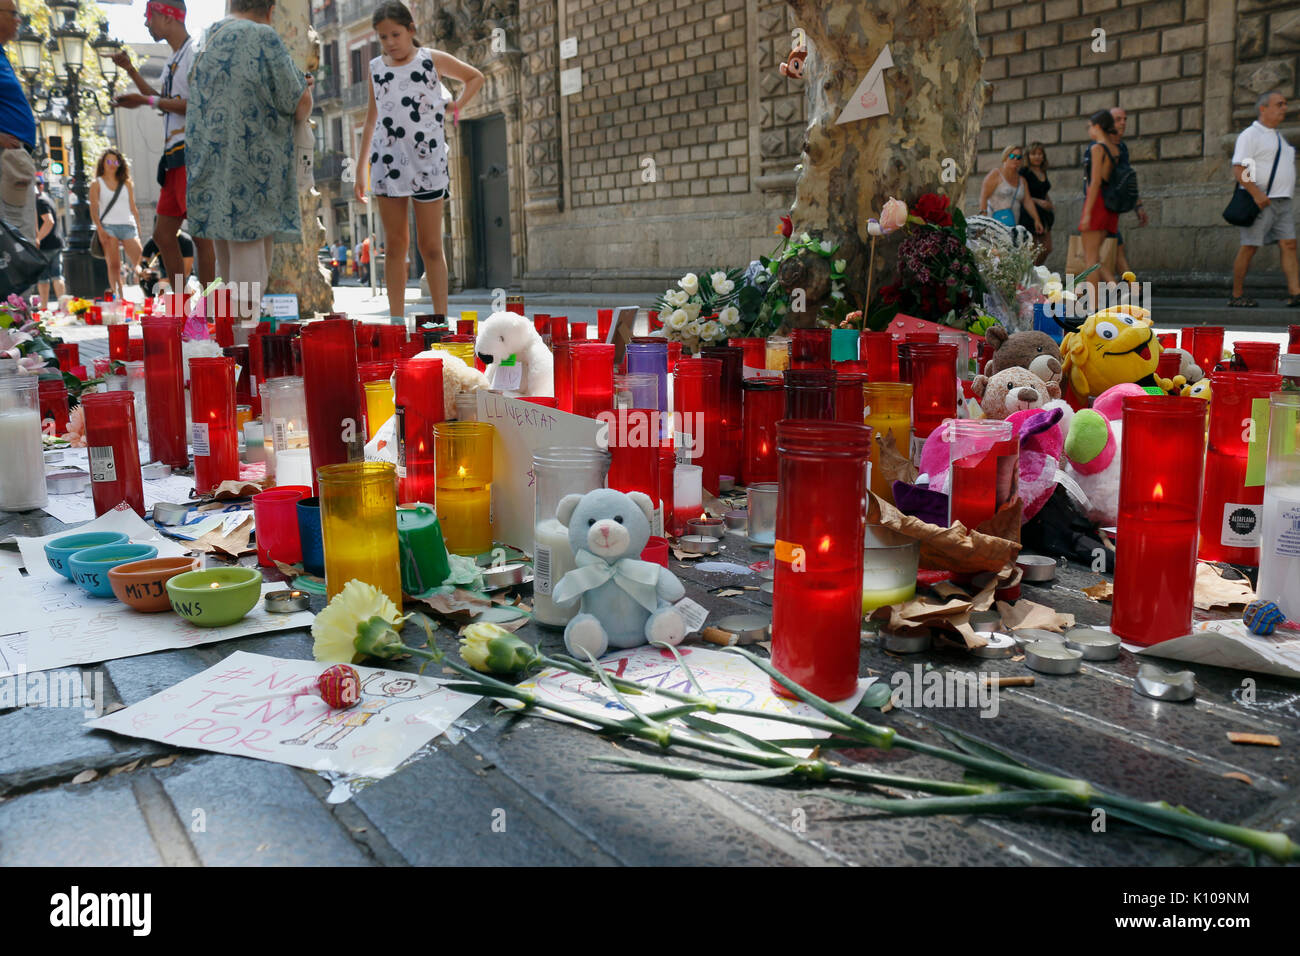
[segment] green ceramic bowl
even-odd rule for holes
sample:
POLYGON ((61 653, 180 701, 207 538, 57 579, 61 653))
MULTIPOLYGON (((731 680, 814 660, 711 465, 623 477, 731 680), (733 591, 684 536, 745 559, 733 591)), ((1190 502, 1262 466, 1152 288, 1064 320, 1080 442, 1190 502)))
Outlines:
POLYGON ((239 567, 225 567, 188 572, 169 579, 166 586, 172 609, 178 614, 195 625, 206 627, 222 627, 238 622, 255 606, 261 597, 262 573, 255 568, 239 567))

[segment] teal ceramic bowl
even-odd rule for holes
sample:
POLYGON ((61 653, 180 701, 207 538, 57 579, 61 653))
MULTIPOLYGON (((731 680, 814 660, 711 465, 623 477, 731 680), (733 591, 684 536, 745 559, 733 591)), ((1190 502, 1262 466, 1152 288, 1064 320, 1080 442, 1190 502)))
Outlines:
POLYGON ((124 532, 90 532, 59 537, 48 542, 43 547, 50 568, 72 581, 72 572, 68 560, 75 552, 93 547, 116 544, 125 544, 130 540, 124 532))
POLYGON ((179 615, 197 626, 208 627, 220 627, 239 622, 260 600, 263 577, 259 569, 244 567, 223 567, 190 572, 168 579, 166 586, 172 609, 179 615))
POLYGON ((76 551, 68 560, 71 572, 70 578, 92 596, 108 598, 114 597, 108 571, 120 565, 156 557, 158 553, 156 546, 130 543, 115 543, 76 551))

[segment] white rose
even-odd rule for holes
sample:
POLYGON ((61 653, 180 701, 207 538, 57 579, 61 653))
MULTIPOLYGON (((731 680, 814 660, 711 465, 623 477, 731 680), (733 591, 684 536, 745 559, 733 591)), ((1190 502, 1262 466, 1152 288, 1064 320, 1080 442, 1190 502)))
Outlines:
POLYGON ((710 284, 715 291, 719 291, 719 287, 722 282, 726 280, 726 274, 722 271, 715 271, 709 275, 710 284))
POLYGON ((715 282, 714 285, 715 292, 722 295, 729 295, 734 289, 734 281, 724 278, 719 282, 715 282))
POLYGON ((667 296, 668 303, 675 308, 679 308, 685 305, 689 300, 690 296, 683 290, 672 290, 667 296))
POLYGON ((701 309, 701 304, 697 302, 690 302, 683 305, 682 308, 691 321, 698 319, 701 309))
POLYGON ((824 240, 820 242, 820 248, 822 252, 827 253, 832 252, 833 244, 828 241, 824 240))
POLYGON ((697 275, 693 273, 686 273, 679 281, 679 286, 685 291, 687 295, 694 295, 698 292, 699 284, 697 275))
POLYGON ((670 314, 666 321, 668 326, 675 331, 680 331, 686 325, 689 320, 686 312, 679 308, 670 314))
POLYGON ((680 330, 684 337, 693 338, 698 337, 701 331, 700 326, 696 321, 687 321, 680 330))
POLYGON ((739 323, 739 310, 733 306, 726 306, 719 314, 719 322, 724 326, 731 326, 739 323))
POLYGON ((701 327, 700 336, 705 339, 712 340, 718 338, 722 331, 720 325, 715 321, 708 321, 701 327))
POLYGON ((844 259, 838 259, 833 261, 833 270, 841 274, 845 272, 847 265, 847 261, 844 259))
POLYGON ((811 242, 811 236, 806 232, 800 234, 800 242, 805 244, 811 242))

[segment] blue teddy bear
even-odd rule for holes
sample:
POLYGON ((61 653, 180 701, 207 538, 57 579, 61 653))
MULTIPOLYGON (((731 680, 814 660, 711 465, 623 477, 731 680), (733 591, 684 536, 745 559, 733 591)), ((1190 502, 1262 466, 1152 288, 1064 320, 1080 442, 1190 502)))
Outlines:
POLYGON ((581 599, 580 612, 565 626, 565 646, 573 656, 584 660, 583 649, 598 657, 612 647, 618 649, 634 647, 649 642, 680 643, 686 634, 685 622, 673 604, 684 596, 684 587, 672 573, 656 563, 639 560, 650 536, 653 503, 643 492, 623 493, 612 489, 598 489, 582 495, 567 494, 558 505, 556 518, 567 527, 571 546, 577 567, 565 574, 556 585, 551 598, 562 607, 581 599))

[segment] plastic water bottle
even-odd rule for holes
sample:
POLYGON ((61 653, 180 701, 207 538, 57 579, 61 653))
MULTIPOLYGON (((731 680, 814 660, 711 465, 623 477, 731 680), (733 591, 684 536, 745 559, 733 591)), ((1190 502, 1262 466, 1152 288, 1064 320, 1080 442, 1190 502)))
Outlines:
POLYGON ((1300 620, 1300 392, 1282 391, 1270 395, 1270 415, 1265 488, 1263 506, 1261 548, 1257 593, 1260 598, 1276 602, 1290 621, 1300 620))

